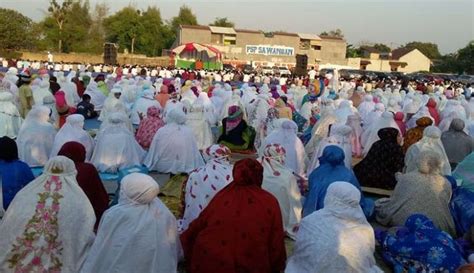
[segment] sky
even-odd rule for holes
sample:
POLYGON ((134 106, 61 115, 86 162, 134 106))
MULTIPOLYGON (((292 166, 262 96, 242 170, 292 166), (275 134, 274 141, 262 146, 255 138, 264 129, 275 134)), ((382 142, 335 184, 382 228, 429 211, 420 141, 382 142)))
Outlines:
MULTIPOLYGON (((410 41, 432 42, 437 43, 442 54, 451 53, 467 45, 470 40, 474 40, 474 0, 320 0, 252 0, 235 1, 227 0, 190 0, 186 1, 176 0, 89 0, 92 8, 96 3, 106 2, 112 13, 126 6, 131 5, 140 9, 145 9, 149 6, 155 6, 159 8, 164 19, 169 19, 177 15, 180 6, 184 4, 188 5, 196 15, 199 24, 207 25, 217 17, 226 17, 236 24, 236 28, 270 31, 280 30, 289 32, 312 33, 316 34, 338 28, 342 30, 348 43, 356 45, 367 42, 378 43, 385 43, 394 49, 410 41)), ((49 0, 0 0, 0 7, 14 9, 38 22, 45 16, 49 0)))

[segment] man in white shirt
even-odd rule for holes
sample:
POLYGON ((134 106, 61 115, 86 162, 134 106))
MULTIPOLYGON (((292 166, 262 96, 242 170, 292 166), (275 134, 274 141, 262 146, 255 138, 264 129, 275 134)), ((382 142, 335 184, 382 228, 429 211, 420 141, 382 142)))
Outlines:
POLYGON ((51 65, 53 62, 53 54, 51 54, 48 50, 48 56, 47 54, 48 61, 51 65))
POLYGON ((309 78, 310 80, 314 80, 316 76, 317 72, 315 71, 314 66, 313 68, 312 66, 310 71, 308 71, 309 78))

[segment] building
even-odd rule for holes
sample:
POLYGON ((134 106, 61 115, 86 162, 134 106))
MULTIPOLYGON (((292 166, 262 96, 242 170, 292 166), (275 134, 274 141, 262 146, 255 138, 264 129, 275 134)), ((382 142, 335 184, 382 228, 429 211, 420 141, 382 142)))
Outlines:
POLYGON ((395 71, 408 73, 422 71, 430 71, 431 60, 420 51, 418 49, 402 48, 396 49, 388 53, 382 53, 371 47, 361 47, 362 58, 349 58, 347 61, 347 65, 356 69, 375 71, 393 72, 395 71))
POLYGON ((316 66, 320 64, 329 64, 345 65, 347 62, 345 58, 346 52, 346 42, 343 38, 329 37, 323 37, 313 34, 278 32, 267 32, 251 30, 237 29, 225 27, 181 25, 178 30, 177 37, 173 47, 183 44, 194 42, 209 45, 218 49, 223 53, 223 63, 242 64, 250 64, 266 66, 285 66, 292 67, 296 65, 296 54, 304 54, 308 56, 308 66, 316 66))

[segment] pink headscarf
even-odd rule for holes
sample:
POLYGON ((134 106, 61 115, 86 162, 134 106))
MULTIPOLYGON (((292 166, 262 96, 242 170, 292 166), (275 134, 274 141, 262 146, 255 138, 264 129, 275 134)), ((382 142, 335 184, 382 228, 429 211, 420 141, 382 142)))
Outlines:
POLYGON ((155 96, 155 99, 159 102, 163 109, 165 107, 168 100, 169 100, 170 96, 168 93, 168 86, 163 84, 160 89, 160 93, 155 96))
POLYGON ((403 137, 405 135, 406 131, 406 126, 403 120, 404 118, 404 113, 402 112, 397 112, 394 117, 394 119, 398 126, 403 137))
POLYGON ((440 122, 440 116, 436 108, 437 104, 435 100, 432 98, 430 98, 427 103, 426 105, 428 108, 429 112, 431 116, 435 121, 435 125, 438 126, 440 122))
POLYGON ((62 91, 60 90, 54 94, 55 99, 56 101, 56 105, 58 108, 62 108, 68 105, 67 104, 65 97, 65 93, 62 91))
POLYGON ((160 107, 152 106, 147 109, 147 117, 142 120, 139 125, 136 135, 136 140, 144 149, 148 149, 150 146, 154 136, 158 130, 165 125, 164 121, 160 117, 160 107))

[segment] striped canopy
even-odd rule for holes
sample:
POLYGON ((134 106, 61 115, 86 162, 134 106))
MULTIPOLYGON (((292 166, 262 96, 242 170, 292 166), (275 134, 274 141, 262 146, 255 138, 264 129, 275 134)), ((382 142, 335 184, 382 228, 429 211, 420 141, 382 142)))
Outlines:
POLYGON ((221 52, 217 49, 213 47, 197 43, 186 43, 188 44, 184 44, 177 47, 172 50, 175 54, 180 55, 183 53, 197 52, 201 53, 206 52, 209 57, 210 58, 214 58, 221 59, 221 52))

